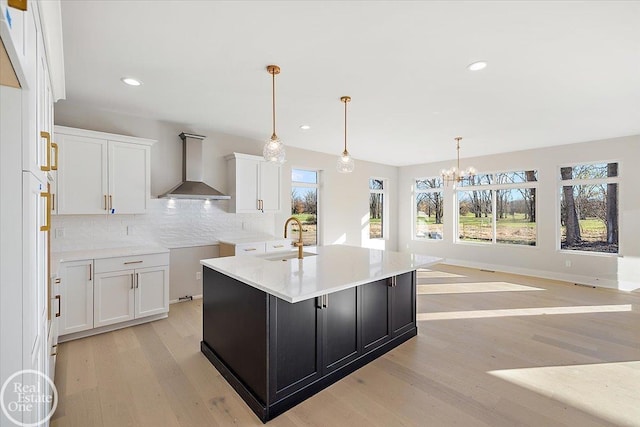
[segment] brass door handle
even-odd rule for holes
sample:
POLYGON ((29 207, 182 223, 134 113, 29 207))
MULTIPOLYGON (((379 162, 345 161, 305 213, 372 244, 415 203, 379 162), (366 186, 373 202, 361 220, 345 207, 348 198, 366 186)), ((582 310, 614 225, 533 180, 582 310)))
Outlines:
POLYGON ((46 192, 41 192, 39 197, 46 198, 46 217, 45 224, 40 227, 40 231, 44 231, 46 232, 50 231, 50 221, 51 215, 50 217, 51 207, 51 195, 48 191, 46 192))
POLYGON ((50 171, 51 169, 51 143, 50 136, 49 132, 43 131, 41 131, 40 134, 41 138, 45 138, 47 142, 46 153, 46 163, 45 165, 41 165, 40 169, 43 171, 50 171))
POLYGON ((51 142, 51 147, 53 151, 54 149, 54 158, 55 164, 52 164, 50 167, 51 170, 58 170, 59 149, 59 147, 57 143, 51 142))

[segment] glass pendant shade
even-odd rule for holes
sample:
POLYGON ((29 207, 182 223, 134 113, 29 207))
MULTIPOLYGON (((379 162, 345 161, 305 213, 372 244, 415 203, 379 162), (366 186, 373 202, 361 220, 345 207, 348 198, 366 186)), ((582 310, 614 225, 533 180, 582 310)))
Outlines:
POLYGON ((278 137, 274 135, 271 139, 266 142, 263 149, 263 156, 266 161, 278 163, 285 163, 286 153, 284 145, 278 137))
POLYGON ((337 171, 341 173, 350 173, 354 171, 355 164, 353 159, 348 152, 349 151, 344 151, 342 155, 338 158, 337 163, 337 171))

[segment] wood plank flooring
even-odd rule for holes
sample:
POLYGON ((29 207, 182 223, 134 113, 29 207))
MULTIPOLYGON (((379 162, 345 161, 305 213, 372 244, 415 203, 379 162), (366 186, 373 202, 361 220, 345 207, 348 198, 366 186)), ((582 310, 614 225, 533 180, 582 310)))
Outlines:
MULTIPOLYGON (((418 273, 418 336, 268 423, 276 426, 640 426, 640 294, 588 288, 560 282, 441 265, 418 273)), ((170 318, 59 345, 56 382, 61 400, 52 421, 52 426, 258 426, 262 424, 200 352, 202 303, 198 300, 171 305, 170 318)))

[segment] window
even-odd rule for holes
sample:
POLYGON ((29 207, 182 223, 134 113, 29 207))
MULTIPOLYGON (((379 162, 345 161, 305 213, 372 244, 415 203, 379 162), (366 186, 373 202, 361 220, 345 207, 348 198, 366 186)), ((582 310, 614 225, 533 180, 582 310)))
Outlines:
POLYGON ((380 239, 384 238, 384 230, 385 226, 384 221, 384 180, 376 178, 369 179, 370 201, 370 207, 369 225, 370 229, 369 234, 370 239, 380 239))
POLYGON ((441 240, 443 237, 443 203, 444 199, 443 192, 443 182, 441 178, 423 178, 415 180, 414 194, 415 194, 415 211, 414 233, 415 239, 441 240))
POLYGON ((504 172, 492 174, 478 174, 471 179, 462 181, 457 189, 458 213, 458 241, 465 242, 509 244, 536 246, 536 197, 537 171, 532 171, 504 172))
POLYGON ((598 163, 560 167, 561 188, 560 193, 560 248, 564 250, 587 251, 605 253, 618 253, 618 163, 598 163))
MULTIPOLYGON (((292 169, 291 211, 291 215, 297 218, 302 223, 303 239, 304 246, 313 246, 318 245, 318 172, 309 170, 292 169)), ((298 231, 294 225, 291 231, 297 233, 298 231)))

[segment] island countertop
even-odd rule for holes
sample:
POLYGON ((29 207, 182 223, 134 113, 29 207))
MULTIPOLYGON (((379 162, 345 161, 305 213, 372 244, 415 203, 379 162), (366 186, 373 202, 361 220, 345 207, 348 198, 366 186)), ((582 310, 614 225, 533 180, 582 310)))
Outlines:
POLYGON ((442 258, 417 254, 378 250, 344 245, 331 245, 314 248, 315 256, 307 256, 303 259, 270 260, 257 256, 238 256, 206 259, 199 261, 202 265, 236 279, 253 287, 291 303, 302 301, 401 274, 438 263, 442 258))

